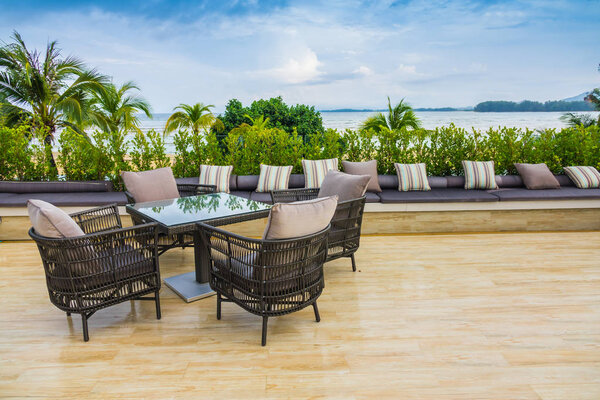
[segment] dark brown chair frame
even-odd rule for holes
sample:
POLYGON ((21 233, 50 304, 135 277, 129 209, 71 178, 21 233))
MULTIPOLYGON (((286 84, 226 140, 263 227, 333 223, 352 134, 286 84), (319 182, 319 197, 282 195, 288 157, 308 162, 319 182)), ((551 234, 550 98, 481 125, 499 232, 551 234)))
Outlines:
MULTIPOLYGON (((331 261, 339 258, 346 257, 351 258, 353 272, 356 271, 356 264, 354 254, 359 249, 363 214, 366 200, 366 195, 360 198, 339 202, 334 216, 331 222, 331 228, 328 241, 328 252, 327 261, 331 261)), ((311 200, 318 197, 319 188, 300 189, 293 189, 272 191, 271 196, 273 203, 285 203, 298 201, 311 200)))
MULTIPOLYGON (((161 233, 159 236, 158 243, 159 255, 161 255, 167 251, 174 248, 184 248, 193 246, 194 243, 193 236, 189 234, 166 235, 161 233)), ((176 184, 181 198, 185 197, 216 193, 216 185, 192 184, 176 184)), ((147 221, 145 221, 138 216, 131 215, 132 221, 135 225, 139 225, 147 223, 147 221)), ((136 203, 134 196, 130 192, 125 191, 128 203, 132 204, 136 203)))
POLYGON ((232 302, 249 312, 263 317, 261 346, 266 346, 268 318, 288 314, 312 305, 316 320, 321 321, 316 301, 321 294, 324 286, 323 265, 326 258, 329 227, 317 233, 293 239, 277 240, 264 240, 247 238, 221 229, 200 223, 199 227, 204 244, 207 248, 210 261, 210 286, 217 294, 217 319, 221 320, 221 302, 232 302))
POLYGON ((76 213, 70 215, 84 232, 85 236, 65 238, 51 238, 38 235, 32 227, 28 233, 37 244, 44 267, 50 302, 69 316, 73 313, 81 314, 82 320, 84 342, 89 340, 88 319, 98 310, 130 300, 151 300, 155 302, 157 320, 161 318, 159 291, 161 284, 157 246, 158 231, 156 223, 122 228, 117 205, 113 204, 76 213), (154 297, 145 297, 151 293, 154 297))

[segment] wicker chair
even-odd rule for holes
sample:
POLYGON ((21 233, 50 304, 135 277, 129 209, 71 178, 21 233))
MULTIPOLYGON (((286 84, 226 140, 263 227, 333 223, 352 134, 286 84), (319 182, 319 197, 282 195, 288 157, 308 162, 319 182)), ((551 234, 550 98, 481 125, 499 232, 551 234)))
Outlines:
POLYGON ((210 286, 217 294, 217 319, 221 320, 221 305, 223 301, 235 303, 247 311, 263 317, 262 334, 262 345, 266 346, 268 318, 291 313, 312 305, 317 323, 320 319, 317 304, 317 300, 324 288, 323 267, 326 257, 329 226, 325 229, 317 233, 293 239, 275 240, 251 239, 200 223, 199 228, 210 258, 210 286))
MULTIPOLYGON (((193 239, 192 235, 183 234, 171 235, 159 234, 158 241, 158 250, 160 255, 169 250, 175 248, 185 248, 193 245, 193 239)), ((216 193, 216 185, 190 184, 176 184, 181 197, 186 197, 207 194, 216 193)), ((147 223, 147 222, 137 216, 132 215, 131 218, 134 225, 139 225, 147 223)), ((132 193, 125 191, 128 203, 132 204, 136 202, 132 193)))
POLYGON ((159 294, 161 283, 157 247, 157 224, 147 224, 123 229, 116 204, 71 214, 71 216, 84 232, 85 236, 66 238, 50 238, 38 235, 32 227, 28 233, 37 244, 44 266, 50 301, 69 316, 73 313, 81 314, 82 320, 84 342, 89 340, 87 320, 98 310, 130 300, 151 300, 155 302, 157 319, 161 318, 159 294))
MULTIPOLYGON (((331 261, 343 257, 350 257, 353 271, 356 271, 356 264, 354 254, 359 249, 362 221, 366 197, 363 197, 346 201, 339 202, 334 216, 331 222, 331 228, 328 240, 328 248, 327 261, 331 261)), ((319 188, 312 188, 310 189, 293 189, 272 191, 271 196, 273 203, 285 203, 298 201, 311 200, 317 197, 319 192, 319 188)))

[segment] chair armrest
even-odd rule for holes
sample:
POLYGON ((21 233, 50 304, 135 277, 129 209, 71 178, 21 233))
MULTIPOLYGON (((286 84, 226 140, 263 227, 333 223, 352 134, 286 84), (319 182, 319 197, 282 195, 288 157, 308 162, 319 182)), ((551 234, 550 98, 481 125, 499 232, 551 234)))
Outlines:
POLYGON ((278 203, 287 203, 291 202, 307 200, 311 200, 317 198, 319 192, 319 188, 300 188, 298 189, 291 189, 271 191, 271 197, 273 204, 278 203))
POLYGON ((107 231, 122 228, 122 225, 117 204, 112 204, 107 206, 103 206, 75 213, 71 214, 70 215, 86 234, 107 231))
POLYGON ((216 185, 194 184, 177 184, 177 186, 180 196, 183 197, 193 196, 207 194, 216 193, 216 185))
POLYGON ((40 236, 31 228, 29 234, 37 244, 48 274, 57 277, 75 278, 80 279, 85 276, 89 276, 122 267, 113 261, 117 255, 123 260, 130 259, 132 263, 139 263, 142 259, 154 261, 155 266, 158 270, 158 253, 157 249, 158 233, 158 224, 153 223, 98 232, 78 237, 60 238, 51 238, 40 236), (127 253, 136 254, 136 257, 127 257, 127 253))

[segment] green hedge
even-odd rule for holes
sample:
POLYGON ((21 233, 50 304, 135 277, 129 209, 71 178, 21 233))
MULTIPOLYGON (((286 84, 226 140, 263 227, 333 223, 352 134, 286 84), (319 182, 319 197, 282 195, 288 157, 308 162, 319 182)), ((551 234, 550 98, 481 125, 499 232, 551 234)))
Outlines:
MULTIPOLYGON (((110 134, 97 132, 87 139, 69 130, 64 130, 58 139, 57 165, 62 174, 60 178, 69 180, 110 179, 120 188, 119 174, 121 170, 142 170, 171 165, 177 177, 198 176, 200 164, 234 165, 234 174, 258 174, 260 163, 275 165, 293 165, 295 174, 302 172, 301 159, 337 158, 341 160, 359 161, 377 159, 379 173, 394 174, 394 162, 408 163, 425 162, 429 175, 459 175, 463 174, 461 160, 495 160, 497 174, 515 174, 514 162, 546 163, 553 172, 560 173, 565 165, 590 165, 600 168, 600 129, 595 126, 586 128, 580 127, 540 131, 503 127, 483 132, 458 128, 452 125, 431 130, 373 132, 348 130, 344 132, 328 129, 322 134, 309 135, 303 140, 295 131, 290 134, 278 128, 265 128, 243 125, 233 130, 222 142, 213 133, 196 135, 186 131, 180 131, 174 135, 175 154, 167 157, 164 137, 155 131, 127 140, 124 132, 110 134)), ((2 157, 0 161, 0 180, 51 180, 59 178, 57 171, 49 161, 49 147, 40 144, 39 138, 31 138, 27 127, 12 128, 0 127, 0 138, 2 157)))

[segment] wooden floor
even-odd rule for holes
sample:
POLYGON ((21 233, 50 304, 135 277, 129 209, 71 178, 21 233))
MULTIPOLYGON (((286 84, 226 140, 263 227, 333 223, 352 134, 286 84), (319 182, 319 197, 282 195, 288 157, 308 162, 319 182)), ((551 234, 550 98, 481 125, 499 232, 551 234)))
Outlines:
MULTIPOLYGON (((312 308, 270 321, 268 347, 260 347, 261 320, 230 304, 223 304, 223 320, 215 320, 215 297, 186 305, 166 287, 162 289, 163 320, 156 321, 153 302, 126 303, 99 312, 90 319, 90 343, 82 342, 80 318, 69 319, 49 303, 40 258, 33 243, 0 243, 0 396, 75 399, 152 398, 162 399, 219 398, 282 398, 507 399, 600 399, 600 232, 555 233, 365 236, 357 258, 360 271, 352 273, 349 260, 339 260, 326 265, 326 287, 319 303, 322 321, 314 322, 312 308)), ((173 250, 160 259, 163 277, 192 270, 192 251, 173 250)))

